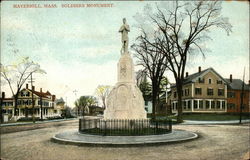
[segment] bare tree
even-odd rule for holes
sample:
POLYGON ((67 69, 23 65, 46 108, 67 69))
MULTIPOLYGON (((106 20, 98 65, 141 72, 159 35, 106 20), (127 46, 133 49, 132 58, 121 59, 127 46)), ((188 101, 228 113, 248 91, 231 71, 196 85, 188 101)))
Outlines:
MULTIPOLYGON (((231 29, 232 27, 227 18, 221 16, 221 1, 202 1, 182 2, 174 1, 176 2, 163 3, 160 5, 157 4, 154 11, 151 6, 147 5, 144 10, 145 11, 144 16, 148 19, 144 21, 139 21, 139 23, 144 23, 144 25, 141 24, 141 28, 143 40, 141 43, 144 44, 145 42, 144 48, 151 48, 157 50, 156 54, 160 54, 165 56, 168 64, 167 68, 173 73, 176 83, 178 99, 178 116, 177 118, 178 122, 182 122, 182 93, 184 78, 185 68, 187 63, 188 57, 193 53, 201 53, 205 57, 205 49, 204 41, 211 39, 208 34, 213 28, 217 27, 225 30, 228 34, 233 31, 231 29), (157 34, 153 39, 148 36, 144 29, 146 25, 145 26, 146 21, 149 24, 154 25, 154 29, 157 34)), ((150 56, 147 52, 143 51, 150 56)))
POLYGON ((103 107, 106 108, 106 100, 111 90, 111 86, 105 85, 100 85, 96 88, 95 93, 101 100, 103 104, 103 107))
MULTIPOLYGON (((158 48, 155 47, 147 43, 146 43, 145 39, 147 39, 148 38, 146 33, 144 31, 143 35, 137 37, 136 43, 132 44, 132 48, 135 52, 135 56, 138 60, 137 64, 142 66, 144 67, 144 71, 150 79, 151 80, 152 88, 152 108, 153 118, 155 118, 156 108, 158 103, 157 98, 159 94, 160 88, 159 90, 161 80, 162 80, 163 75, 167 67, 166 64, 167 64, 166 57, 164 54, 160 54, 158 48)), ((156 45, 159 43, 157 38, 155 38, 153 43, 156 45)), ((155 33, 156 37, 157 33, 155 33)))
POLYGON ((17 113, 17 108, 18 96, 22 88, 22 87, 28 78, 34 73, 44 73, 46 72, 42 70, 38 64, 33 62, 34 61, 30 61, 28 57, 26 57, 21 60, 21 61, 16 63, 16 64, 11 65, 7 65, 5 66, 1 64, 1 76, 7 83, 10 89, 14 99, 14 114, 16 117, 17 113))

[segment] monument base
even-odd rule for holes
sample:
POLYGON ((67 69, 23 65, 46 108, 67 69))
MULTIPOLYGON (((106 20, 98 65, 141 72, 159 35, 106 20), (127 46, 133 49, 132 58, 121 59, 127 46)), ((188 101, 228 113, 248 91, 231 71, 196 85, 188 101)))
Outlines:
POLYGON ((147 115, 144 107, 144 100, 142 94, 140 90, 137 86, 134 79, 134 66, 133 61, 129 53, 123 53, 118 63, 118 81, 115 86, 110 93, 107 99, 107 107, 104 112, 104 119, 131 119, 129 120, 136 119, 146 119, 147 115))

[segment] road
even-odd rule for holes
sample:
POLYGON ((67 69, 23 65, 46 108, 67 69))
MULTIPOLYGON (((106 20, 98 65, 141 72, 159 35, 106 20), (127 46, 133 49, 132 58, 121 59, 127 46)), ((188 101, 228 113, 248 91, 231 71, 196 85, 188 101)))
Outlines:
POLYGON ((46 124, 41 128, 31 130, 2 134, 1 137, 1 158, 4 160, 77 160, 169 160, 167 159, 174 160, 217 160, 241 160, 249 150, 249 124, 245 124, 240 126, 236 125, 179 125, 173 126, 173 129, 182 129, 192 131, 198 133, 200 137, 195 140, 182 143, 162 145, 158 146, 127 147, 112 147, 114 148, 106 147, 95 147, 79 146, 58 144, 50 141, 50 138, 54 135, 63 131, 78 128, 78 120, 71 120, 73 121, 57 122, 46 124))

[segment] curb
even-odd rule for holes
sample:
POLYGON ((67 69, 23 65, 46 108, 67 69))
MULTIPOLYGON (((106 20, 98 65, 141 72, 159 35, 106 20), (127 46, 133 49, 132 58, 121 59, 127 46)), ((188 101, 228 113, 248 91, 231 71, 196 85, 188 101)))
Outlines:
POLYGON ((36 124, 41 124, 55 122, 60 122, 73 120, 77 120, 77 118, 72 118, 68 119, 64 119, 54 120, 40 121, 36 121, 35 123, 31 122, 17 123, 12 123, 0 124, 0 127, 13 126, 29 125, 36 124))
MULTIPOLYGON (((168 144, 180 143, 190 141, 199 138, 198 134, 193 132, 185 131, 193 134, 193 136, 184 138, 170 139, 165 140, 167 139, 158 140, 154 141, 155 140, 133 142, 127 142, 123 141, 119 142, 106 142, 108 141, 92 142, 87 141, 73 140, 56 137, 58 135, 54 135, 51 139, 51 141, 56 143, 70 145, 84 146, 103 147, 127 147, 134 146, 132 147, 150 146, 154 146, 168 144)), ((167 137, 170 134, 166 134, 167 137)), ((108 137, 112 137, 114 136, 110 136, 108 137)), ((134 136, 132 137, 136 137, 138 136, 134 136)), ((139 136, 137 137, 141 137, 143 136, 139 136)), ((87 136, 89 136, 90 135, 85 135, 87 136)), ((83 135, 84 137, 84 134, 82 134, 83 135)), ((155 134, 154 136, 156 136, 155 134)))

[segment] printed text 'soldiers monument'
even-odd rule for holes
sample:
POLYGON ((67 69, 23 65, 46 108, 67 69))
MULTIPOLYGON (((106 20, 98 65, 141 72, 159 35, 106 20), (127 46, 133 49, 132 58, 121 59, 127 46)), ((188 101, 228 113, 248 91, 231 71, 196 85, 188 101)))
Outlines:
POLYGON ((136 86, 134 74, 134 66, 133 61, 128 51, 128 32, 130 31, 129 26, 126 22, 126 21, 125 17, 123 20, 123 24, 120 29, 119 32, 121 32, 122 37, 121 40, 122 41, 121 56, 119 62, 117 66, 118 76, 118 81, 115 86, 110 93, 107 99, 107 107, 104 112, 104 118, 107 119, 146 119, 146 112, 144 108, 144 100, 141 92, 137 86, 136 86))

